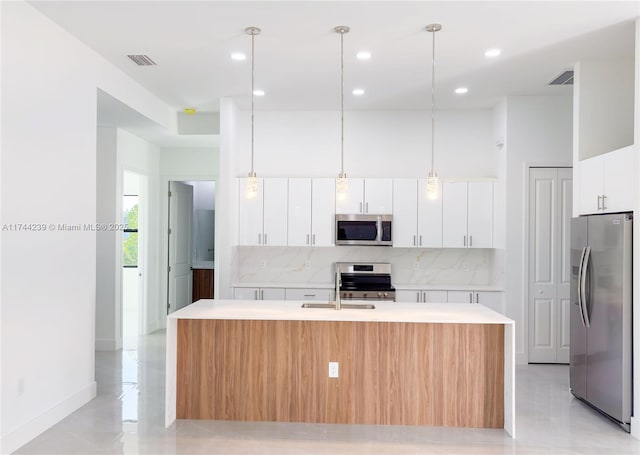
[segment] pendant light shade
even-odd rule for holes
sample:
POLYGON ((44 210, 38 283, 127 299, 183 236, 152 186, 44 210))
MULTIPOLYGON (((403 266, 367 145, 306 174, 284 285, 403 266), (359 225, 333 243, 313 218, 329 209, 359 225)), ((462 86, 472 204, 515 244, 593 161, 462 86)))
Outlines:
POLYGON ((258 182, 256 174, 254 170, 254 100, 255 96, 254 91, 254 77, 255 59, 254 44, 255 36, 260 34, 261 30, 256 27, 246 27, 245 32, 251 36, 251 147, 250 170, 246 182, 245 195, 247 199, 252 199, 257 197, 258 193, 258 182))
POLYGON ((348 193, 348 182, 346 174, 344 171, 344 48, 343 44, 344 34, 349 32, 350 28, 347 26, 336 26, 334 29, 335 32, 340 34, 340 41, 341 61, 340 72, 341 94, 341 140, 340 151, 341 163, 340 172, 336 184, 336 195, 338 200, 346 200, 348 193))
POLYGON ((441 24, 431 24, 426 26, 426 30, 432 34, 432 73, 431 96, 431 168, 428 174, 426 188, 427 198, 432 199, 438 199, 438 189, 439 185, 438 181, 438 177, 434 167, 434 148, 435 126, 435 33, 441 30, 441 24))

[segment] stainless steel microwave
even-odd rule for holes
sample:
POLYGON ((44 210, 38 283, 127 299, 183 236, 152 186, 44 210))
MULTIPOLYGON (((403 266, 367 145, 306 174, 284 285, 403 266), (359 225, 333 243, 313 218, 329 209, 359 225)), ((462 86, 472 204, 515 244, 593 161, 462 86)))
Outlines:
POLYGON ((335 217, 336 222, 335 231, 336 234, 335 245, 358 245, 381 246, 392 246, 392 215, 370 215, 356 214, 346 215, 340 214, 335 217))

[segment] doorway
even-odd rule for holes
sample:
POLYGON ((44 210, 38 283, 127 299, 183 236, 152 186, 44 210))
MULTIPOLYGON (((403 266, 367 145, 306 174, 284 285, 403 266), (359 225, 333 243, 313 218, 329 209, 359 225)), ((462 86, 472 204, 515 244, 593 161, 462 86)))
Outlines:
POLYGON ((215 181, 170 181, 168 211, 169 218, 168 247, 167 312, 171 313, 197 300, 204 298, 213 298, 214 289, 215 225, 215 181))
POLYGON ((142 281, 142 265, 143 259, 140 227, 140 221, 142 212, 141 203, 141 196, 144 177, 132 172, 124 170, 123 175, 122 220, 124 227, 121 238, 122 246, 122 274, 121 278, 122 288, 122 327, 123 349, 128 350, 136 350, 138 338, 141 332, 141 311, 143 307, 144 289, 142 281))
POLYGON ((569 363, 570 323, 570 232, 572 209, 572 168, 531 167, 529 171, 528 210, 529 216, 528 243, 528 359, 529 363, 569 363))

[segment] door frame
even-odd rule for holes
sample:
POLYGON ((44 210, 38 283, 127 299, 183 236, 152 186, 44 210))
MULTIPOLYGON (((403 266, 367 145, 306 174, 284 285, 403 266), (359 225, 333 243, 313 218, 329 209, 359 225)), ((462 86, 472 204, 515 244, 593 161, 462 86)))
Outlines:
POLYGON ((530 172, 531 168, 564 168, 573 169, 573 166, 569 164, 547 163, 525 162, 523 166, 524 181, 523 202, 523 225, 522 223, 523 235, 522 250, 523 256, 522 293, 521 297, 523 304, 523 346, 525 354, 525 363, 529 363, 529 331, 530 327, 529 314, 529 299, 530 295, 529 282, 529 261, 530 257, 529 253, 530 237, 529 233, 530 211, 530 172))
MULTIPOLYGON (((159 328, 166 328, 166 322, 168 295, 168 284, 169 248, 168 241, 169 219, 169 181, 214 181, 216 185, 215 199, 217 208, 219 200, 219 193, 218 189, 219 177, 213 174, 209 175, 171 174, 166 175, 160 175, 160 206, 159 239, 160 243, 159 278, 158 282, 160 287, 159 304, 159 319, 158 324, 159 328)), ((214 244, 214 264, 218 264, 218 236, 216 236, 214 244)), ((214 268, 214 282, 218 282, 218 267, 214 268)), ((218 217, 216 212, 216 226, 218 217)), ((214 295, 218 295, 216 289, 214 295)))

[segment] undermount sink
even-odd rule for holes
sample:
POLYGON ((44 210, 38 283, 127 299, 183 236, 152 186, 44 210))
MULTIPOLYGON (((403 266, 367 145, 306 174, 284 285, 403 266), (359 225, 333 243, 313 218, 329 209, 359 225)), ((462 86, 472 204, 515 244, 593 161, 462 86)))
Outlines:
MULTIPOLYGON (((336 305, 333 303, 303 303, 301 308, 310 308, 331 309, 335 309, 336 305)), ((341 309, 375 309, 375 305, 371 304, 355 304, 341 303, 341 309)))

